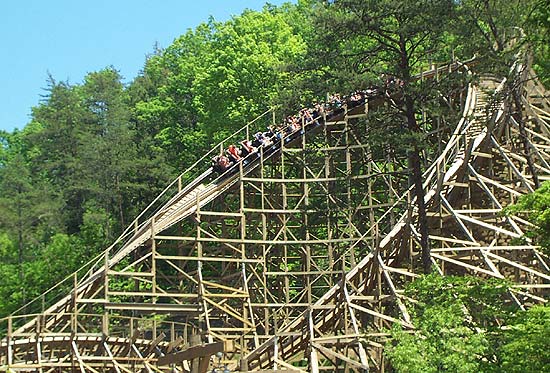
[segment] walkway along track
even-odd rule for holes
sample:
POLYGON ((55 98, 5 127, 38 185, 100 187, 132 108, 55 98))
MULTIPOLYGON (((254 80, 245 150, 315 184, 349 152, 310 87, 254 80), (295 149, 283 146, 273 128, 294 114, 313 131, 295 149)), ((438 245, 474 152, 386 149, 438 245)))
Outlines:
MULTIPOLYGON (((351 266, 343 279, 314 301, 297 303, 271 297, 281 305, 267 306, 268 293, 258 305, 256 283, 246 280, 257 277, 261 286, 268 276, 280 278, 286 293, 290 289, 289 278, 296 278, 302 272, 276 272, 268 257, 290 246, 292 231, 284 218, 293 210, 284 204, 280 213, 284 227, 270 239, 255 240, 249 232, 242 233, 239 239, 214 235, 200 227, 205 216, 215 218, 223 213, 201 211, 230 193, 241 194, 239 211, 224 213, 224 223, 240 219, 241 232, 249 209, 244 204, 243 184, 280 184, 285 198, 292 192, 284 186, 293 180, 270 180, 260 165, 271 158, 285 158, 277 161, 283 170, 293 151, 276 149, 225 178, 206 183, 212 176, 209 169, 177 193, 150 218, 134 227, 132 236, 111 257, 108 251, 82 280, 75 282, 74 290, 28 323, 9 333, 0 346, 0 367, 8 365, 13 369, 44 371, 48 369, 91 371, 165 371, 156 365, 157 358, 186 342, 178 337, 183 329, 202 334, 205 341, 230 339, 236 342, 239 353, 247 353, 241 369, 286 369, 294 362, 306 358, 311 371, 348 369, 352 371, 383 368, 383 328, 395 322, 413 328, 401 291, 404 285, 416 276, 418 245, 414 207, 405 211, 389 230, 379 228, 380 238, 371 233, 380 227, 378 223, 363 231, 349 222, 350 228, 360 232, 361 237, 341 236, 329 239, 294 239, 296 246, 324 245, 353 244, 340 257, 342 269, 351 266), (233 250, 233 273, 225 278, 239 277, 239 281, 214 283, 203 278, 208 261, 230 261, 222 256, 205 258, 207 244, 227 247, 233 250), (197 237, 178 237, 176 242, 192 242, 196 251, 176 257, 163 254, 157 242, 174 242, 166 233, 186 218, 197 221, 197 237), (184 257, 197 265, 179 269, 178 275, 187 281, 190 290, 167 294, 158 283, 164 274, 154 271, 162 260, 170 265, 184 257), (151 284, 152 291, 110 291, 109 281, 126 276, 141 284, 151 284), (140 314, 189 315, 201 323, 190 323, 185 319, 141 320, 140 314), (366 245, 368 253, 355 264, 353 257, 354 246, 366 245), (126 309, 136 313, 136 317, 122 318, 112 314, 126 309), (274 316, 276 325, 262 337, 258 329, 267 329, 274 316), (85 314, 94 307, 105 310, 102 314, 85 314), (196 291, 191 303, 179 300, 189 296, 196 291), (225 317, 234 321, 225 321, 224 328, 216 326, 225 317), (124 330, 118 338, 115 332, 119 324, 124 330), (253 256, 260 247, 265 251, 261 256, 253 256), (249 244, 253 253, 244 254, 249 244), (239 309, 231 299, 239 299, 239 309), (138 269, 147 264, 148 271, 138 269), (215 297, 228 299, 214 302, 215 297), (168 303, 161 300, 172 296, 168 303)), ((503 206, 534 188, 517 143, 517 126, 508 114, 509 106, 505 101, 492 103, 487 91, 500 85, 488 78, 469 90, 462 119, 441 154, 425 173, 426 203, 430 209, 430 237, 433 243, 432 260, 441 273, 472 273, 484 276, 512 278, 518 287, 511 297, 521 305, 542 300, 540 292, 546 289, 549 279, 548 260, 532 246, 510 246, 510 238, 520 237, 526 222, 497 215, 503 206)), ((549 117, 545 91, 533 80, 528 80, 527 92, 537 96, 524 95, 524 111, 530 117, 529 133, 536 167, 543 179, 550 174, 548 151, 549 117)), ((305 139, 318 131, 348 126, 352 118, 365 115, 366 105, 327 119, 327 127, 311 126, 292 142, 305 144, 305 139)), ((347 158, 356 149, 365 149, 361 144, 353 145, 344 130, 345 146, 336 142, 335 149, 345 148, 347 158)), ((304 183, 304 196, 300 197, 294 209, 301 215, 308 204, 305 198, 312 190, 304 183)), ((338 271, 319 270, 318 277, 304 276, 307 281, 324 281, 325 272, 337 279, 338 271)), ((414 197, 409 190, 394 204, 413 206, 414 197)), ((261 210, 273 215, 279 207, 265 205, 263 196, 261 210)), ((327 174, 321 179, 330 188, 334 175, 327 174)), ((234 362, 238 355, 227 355, 228 363, 234 362)), ((397 208, 389 208, 382 216, 388 216, 397 208)), ((306 299, 316 295, 309 289, 306 299)), ((304 168, 302 178, 306 180, 308 171, 304 168)))

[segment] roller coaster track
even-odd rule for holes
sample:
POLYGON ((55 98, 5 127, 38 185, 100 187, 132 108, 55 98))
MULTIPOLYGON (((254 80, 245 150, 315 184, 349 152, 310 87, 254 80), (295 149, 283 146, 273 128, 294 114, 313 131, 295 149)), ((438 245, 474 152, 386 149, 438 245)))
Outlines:
MULTIPOLYGON (((387 330, 394 322, 415 329, 402 294, 405 285, 418 276, 420 250, 415 194, 403 181, 390 158, 386 164, 376 158, 364 135, 368 130, 368 112, 381 103, 381 96, 374 94, 362 103, 303 125, 303 129, 278 145, 265 149, 221 178, 198 164, 180 176, 112 246, 74 277, 66 293, 54 298, 35 315, 17 315, 4 319, 7 335, 0 343, 0 368, 17 371, 152 372, 199 370, 189 361, 174 361, 171 366, 159 365, 159 359, 189 348, 193 336, 200 336, 202 343, 232 342, 219 361, 233 370, 379 371, 384 369, 383 346, 387 330), (383 203, 378 194, 385 194, 390 203, 383 203)), ((550 284, 550 261, 533 244, 516 245, 512 239, 522 237, 528 223, 520 218, 503 216, 500 211, 523 194, 533 191, 534 182, 511 102, 504 93, 507 81, 483 76, 478 83, 468 85, 460 121, 447 135, 441 128, 443 147, 424 173, 425 203, 428 208, 432 264, 442 274, 468 274, 509 279, 515 284, 509 298, 521 307, 546 301, 550 284)), ((528 74, 520 88, 530 157, 540 180, 550 179, 550 109, 547 93, 527 67, 517 65, 517 74, 528 74)), ((254 129, 250 124, 218 146, 202 162, 227 144, 248 136, 254 129)), ((448 66, 421 74, 423 78, 433 78, 458 66, 448 66)))

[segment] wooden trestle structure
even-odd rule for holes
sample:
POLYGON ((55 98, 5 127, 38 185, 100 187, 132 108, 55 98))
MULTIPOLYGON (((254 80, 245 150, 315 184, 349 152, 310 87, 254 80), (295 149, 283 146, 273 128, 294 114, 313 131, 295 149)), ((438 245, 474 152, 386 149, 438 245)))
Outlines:
MULTIPOLYGON (((403 286, 418 276, 421 266, 415 197, 407 181, 406 160, 384 149, 373 149, 370 140, 370 113, 381 99, 375 95, 356 108, 346 108, 341 115, 329 117, 323 125, 305 127, 303 133, 272 153, 262 151, 258 160, 245 165, 226 178, 216 178, 200 166, 220 148, 215 149, 171 184, 112 246, 74 276, 36 301, 41 312, 31 315, 17 314, 2 320, 6 334, 0 344, 0 370, 50 372, 163 372, 204 371, 219 367, 233 371, 383 371, 385 331, 395 322, 413 330, 414 326, 403 298, 403 286)), ((504 81, 482 77, 451 98, 461 106, 458 124, 442 123, 432 134, 440 147, 423 176, 428 214, 432 264, 440 274, 466 274, 509 279, 514 285, 509 298, 522 307, 546 301, 550 284, 550 260, 531 244, 515 245, 529 224, 520 218, 503 216, 501 210, 535 188, 531 171, 535 169, 540 181, 550 179, 550 105, 547 94, 527 68, 518 65, 518 73, 525 74, 520 89, 524 130, 520 128, 508 97, 491 94, 503 88, 504 81), (532 166, 527 165, 526 143, 532 166)), ((265 124, 260 118, 226 140, 221 147, 246 137, 265 124)), ((440 74, 437 69, 425 75, 440 74)))

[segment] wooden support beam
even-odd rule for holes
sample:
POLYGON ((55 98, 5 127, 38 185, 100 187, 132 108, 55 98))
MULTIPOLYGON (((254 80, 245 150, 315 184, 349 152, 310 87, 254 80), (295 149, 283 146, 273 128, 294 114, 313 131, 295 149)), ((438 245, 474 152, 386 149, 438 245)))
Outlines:
POLYGON ((169 354, 158 358, 157 365, 162 366, 173 364, 177 364, 187 360, 188 361, 198 358, 203 357, 209 357, 219 352, 223 352, 229 349, 230 346, 225 342, 215 342, 201 345, 193 346, 189 347, 185 350, 169 354))

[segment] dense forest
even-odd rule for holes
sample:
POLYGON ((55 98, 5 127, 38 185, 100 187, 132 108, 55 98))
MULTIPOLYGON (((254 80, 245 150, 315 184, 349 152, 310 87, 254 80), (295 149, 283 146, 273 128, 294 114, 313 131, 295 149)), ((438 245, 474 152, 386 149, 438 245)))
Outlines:
MULTIPOLYGON (((385 75, 393 75, 406 83, 410 120, 396 146, 408 147, 410 157, 420 157, 424 134, 414 120, 419 101, 426 105, 439 87, 427 87, 412 77, 433 63, 475 58, 477 71, 507 72, 519 47, 530 51, 540 80, 550 87, 550 4, 548 0, 301 0, 278 7, 266 4, 262 11, 246 11, 223 23, 212 19, 182 34, 168 47, 151 51, 139 75, 126 84, 114 65, 88 74, 80 84, 70 84, 50 75, 42 102, 32 109, 32 119, 23 129, 0 133, 0 318, 10 314, 69 275, 106 248, 139 213, 170 181, 226 136, 271 107, 282 117, 326 96, 327 92, 348 92, 382 84, 385 75)), ((397 329, 387 357, 399 371, 411 371, 412 364, 420 371, 524 371, 528 361, 531 371, 550 371, 550 307, 537 306, 527 311, 503 307, 501 300, 508 284, 465 278, 442 278, 429 274, 412 284, 409 291, 423 301, 416 305, 414 317, 422 337, 414 337, 397 329), (461 308, 476 310, 465 325, 461 308)), ((524 198, 521 203, 508 209, 510 214, 526 212, 537 228, 528 233, 544 248, 550 247, 550 184, 543 184, 536 194, 524 198)), ((419 169, 411 169, 412 179, 421 173, 422 161, 411 160, 419 169)))

